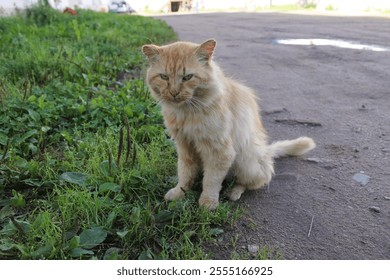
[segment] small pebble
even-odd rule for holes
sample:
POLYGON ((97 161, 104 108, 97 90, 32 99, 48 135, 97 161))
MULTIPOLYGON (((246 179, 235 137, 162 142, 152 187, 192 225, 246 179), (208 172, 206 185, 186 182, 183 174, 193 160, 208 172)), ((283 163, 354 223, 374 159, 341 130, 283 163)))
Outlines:
POLYGON ((360 173, 356 173, 353 177, 354 180, 359 183, 363 186, 367 185, 369 183, 370 177, 364 174, 360 173))
POLYGON ((380 208, 376 206, 372 206, 368 208, 370 209, 369 210, 376 213, 380 213, 380 208))
POLYGON ((366 110, 367 108, 365 104, 362 104, 359 108, 359 110, 366 110))
POLYGON ((257 245, 248 245, 247 250, 248 248, 249 253, 253 254, 257 254, 259 250, 259 246, 257 245))
POLYGON ((385 201, 386 200, 390 200, 390 197, 384 196, 385 201))

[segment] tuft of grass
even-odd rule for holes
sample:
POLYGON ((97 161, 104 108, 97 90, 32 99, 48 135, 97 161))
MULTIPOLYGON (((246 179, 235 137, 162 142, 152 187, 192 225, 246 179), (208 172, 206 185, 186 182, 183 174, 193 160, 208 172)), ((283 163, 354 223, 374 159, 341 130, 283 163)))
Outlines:
POLYGON ((161 44, 175 39, 175 33, 162 21, 136 16, 120 16, 79 10, 77 16, 59 13, 45 6, 37 6, 19 15, 0 19, 0 259, 206 259, 212 257, 198 245, 214 239, 223 232, 222 227, 233 226, 241 210, 225 202, 213 213, 197 207, 198 191, 189 192, 184 200, 168 203, 163 200, 164 193, 176 184, 176 152, 166 134, 158 106, 152 99, 142 79, 144 61, 140 51, 141 45, 151 42, 161 44))
POLYGON ((337 9, 331 5, 329 5, 325 7, 325 10, 328 11, 334 11, 337 9))

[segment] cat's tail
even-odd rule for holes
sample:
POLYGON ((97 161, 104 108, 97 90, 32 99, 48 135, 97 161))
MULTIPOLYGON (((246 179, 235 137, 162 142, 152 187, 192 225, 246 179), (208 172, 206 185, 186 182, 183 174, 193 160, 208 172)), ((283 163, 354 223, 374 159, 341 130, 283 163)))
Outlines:
POLYGON ((299 156, 315 148, 317 146, 316 145, 313 139, 308 137, 300 137, 298 138, 293 140, 289 140, 279 141, 273 143, 268 146, 273 157, 274 158, 276 158, 286 156, 299 156))

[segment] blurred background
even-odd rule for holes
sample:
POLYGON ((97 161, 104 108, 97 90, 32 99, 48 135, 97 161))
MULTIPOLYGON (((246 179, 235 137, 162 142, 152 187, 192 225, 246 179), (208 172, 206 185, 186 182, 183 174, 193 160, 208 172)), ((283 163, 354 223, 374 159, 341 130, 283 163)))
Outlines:
POLYGON ((390 0, 240 0, 185 0, 181 1, 175 0, 0 0, 0 15, 8 15, 40 2, 47 2, 54 8, 64 11, 67 7, 72 8, 80 8, 103 12, 130 13, 175 13, 180 12, 185 13, 192 12, 223 11, 250 11, 275 10, 282 10, 286 11, 291 10, 302 9, 320 11, 359 12, 390 12, 390 0))

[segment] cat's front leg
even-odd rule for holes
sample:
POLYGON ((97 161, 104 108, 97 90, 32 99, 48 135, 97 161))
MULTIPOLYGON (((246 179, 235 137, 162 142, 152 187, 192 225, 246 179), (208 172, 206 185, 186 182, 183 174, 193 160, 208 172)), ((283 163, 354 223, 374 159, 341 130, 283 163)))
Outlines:
POLYGON ((217 208, 219 203, 219 194, 222 188, 222 183, 226 176, 229 170, 233 163, 236 154, 234 150, 233 146, 228 144, 221 147, 215 147, 210 151, 206 151, 202 154, 202 158, 204 166, 203 190, 199 199, 199 205, 208 209, 213 210, 217 208))
POLYGON ((176 200, 180 199, 184 197, 186 192, 190 190, 195 180, 200 169, 200 162, 199 157, 194 147, 187 142, 180 140, 176 140, 176 146, 178 154, 178 182, 177 186, 169 190, 166 194, 164 198, 168 201, 176 200))

